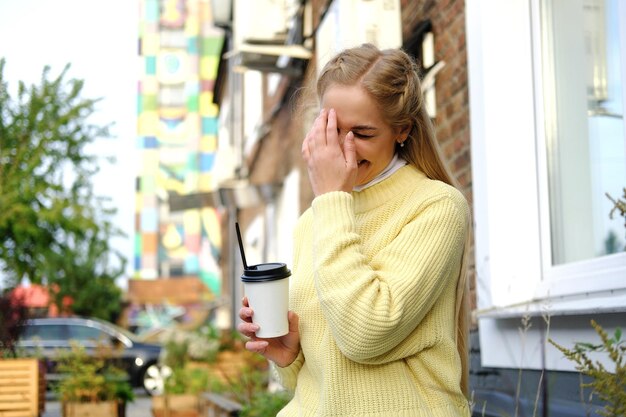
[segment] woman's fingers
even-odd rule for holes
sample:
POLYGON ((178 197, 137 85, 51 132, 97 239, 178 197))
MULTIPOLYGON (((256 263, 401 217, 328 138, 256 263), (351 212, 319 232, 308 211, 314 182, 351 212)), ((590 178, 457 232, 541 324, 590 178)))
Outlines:
POLYGON ((248 337, 253 337, 260 327, 252 322, 252 310, 244 306, 239 312, 239 316, 243 321, 237 324, 237 330, 242 334, 248 337))
POLYGON ((316 121, 316 137, 319 141, 319 145, 327 145, 326 131, 328 120, 328 113, 326 109, 322 108, 317 120, 316 121))
POLYGON ((256 332, 259 330, 259 326, 255 324, 251 323, 244 322, 237 324, 237 330, 242 334, 247 337, 254 337, 256 332))
POLYGON ((253 314, 253 310, 249 307, 242 307, 239 311, 239 316, 242 320, 250 322, 253 314))
POLYGON ((354 170, 358 169, 358 165, 356 157, 356 148, 354 139, 354 135, 352 131, 349 131, 344 140, 343 147, 343 151, 346 162, 347 169, 354 170))
POLYGON ((267 348, 269 344, 269 342, 264 340, 252 340, 254 341, 250 341, 246 342, 245 347, 247 350, 261 354, 265 353, 265 351, 267 348))
POLYGON ((297 333, 299 329, 299 317, 294 311, 290 310, 289 309, 288 314, 289 331, 297 333))
POLYGON ((330 109, 328 112, 327 122, 326 125, 325 134, 326 144, 332 146, 338 146, 338 141, 337 124, 336 113, 334 109, 330 109))
POLYGON ((309 149, 311 151, 317 147, 321 147, 326 145, 326 137, 327 117, 327 113, 326 109, 321 109, 320 113, 314 122, 312 128, 310 132, 309 149))
POLYGON ((305 138, 302 145, 302 156, 307 165, 310 181, 313 191, 316 196, 332 191, 352 191, 356 177, 357 167, 355 142, 353 133, 349 132, 344 139, 340 140, 337 114, 334 109, 322 109, 305 138))

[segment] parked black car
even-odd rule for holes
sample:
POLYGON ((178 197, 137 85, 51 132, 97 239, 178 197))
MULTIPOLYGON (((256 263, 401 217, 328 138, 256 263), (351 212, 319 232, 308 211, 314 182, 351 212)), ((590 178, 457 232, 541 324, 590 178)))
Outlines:
POLYGON ((53 383, 63 377, 56 370, 56 362, 55 358, 61 350, 67 350, 71 348, 70 341, 74 340, 84 347, 88 354, 93 354, 98 346, 114 346, 119 354, 111 358, 116 364, 127 372, 132 386, 142 388, 150 395, 160 394, 163 389, 163 382, 160 368, 158 364, 162 349, 159 345, 140 342, 136 336, 122 328, 111 323, 99 319, 78 317, 61 317, 59 318, 39 318, 29 320, 23 330, 17 347, 27 354, 42 357, 46 362, 46 378, 48 382, 53 383))

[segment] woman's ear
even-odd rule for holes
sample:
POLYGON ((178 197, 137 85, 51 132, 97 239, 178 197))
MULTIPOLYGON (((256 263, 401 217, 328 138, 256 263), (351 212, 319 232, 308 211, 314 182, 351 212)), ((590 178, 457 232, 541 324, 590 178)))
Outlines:
POLYGON ((408 126, 401 127, 397 129, 397 136, 398 140, 396 140, 400 143, 403 142, 407 139, 408 135, 410 132, 410 126, 406 125, 408 126))

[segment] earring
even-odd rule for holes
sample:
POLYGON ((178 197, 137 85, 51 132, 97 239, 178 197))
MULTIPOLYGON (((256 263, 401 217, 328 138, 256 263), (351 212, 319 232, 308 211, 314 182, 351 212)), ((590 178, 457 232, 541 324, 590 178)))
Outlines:
POLYGON ((405 145, 404 142, 400 142, 399 145, 402 149, 405 145))

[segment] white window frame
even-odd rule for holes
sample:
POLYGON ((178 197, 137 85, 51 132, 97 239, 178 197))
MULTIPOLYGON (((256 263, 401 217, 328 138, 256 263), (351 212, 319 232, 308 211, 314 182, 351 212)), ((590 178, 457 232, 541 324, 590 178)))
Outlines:
MULTIPOLYGON (((589 311, 626 311, 626 253, 552 267, 548 198, 541 69, 539 0, 467 0, 466 7, 470 96, 471 134, 477 278, 478 315, 516 314, 549 302, 555 312, 566 314, 589 311)), ((626 13, 622 13, 621 31, 626 31, 626 13)))
MULTIPOLYGON (((536 121, 537 155, 539 175, 538 189, 540 206, 540 217, 547 226, 541 227, 542 255, 542 268, 543 278, 535 293, 536 298, 545 299, 564 296, 620 290, 626 290, 626 252, 575 262, 559 265, 553 265, 552 258, 552 239, 549 225, 550 217, 546 136, 545 131, 545 115, 542 92, 544 86, 541 50, 541 31, 540 0, 531 0, 531 9, 532 40, 533 44, 535 89, 537 93, 535 102, 536 114, 536 121)), ((617 7, 623 9, 617 14, 621 16, 620 27, 621 39, 626 39, 626 5, 621 1, 617 7)), ((622 58, 623 98, 626 105, 626 42, 621 46, 622 58)), ((626 133, 626 119, 624 119, 625 129, 626 133)))

